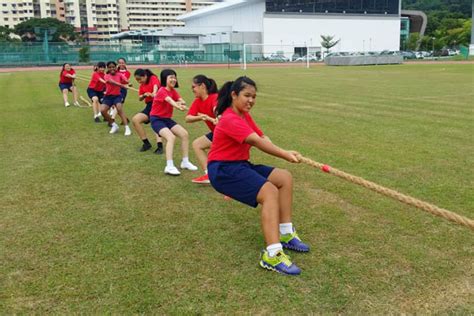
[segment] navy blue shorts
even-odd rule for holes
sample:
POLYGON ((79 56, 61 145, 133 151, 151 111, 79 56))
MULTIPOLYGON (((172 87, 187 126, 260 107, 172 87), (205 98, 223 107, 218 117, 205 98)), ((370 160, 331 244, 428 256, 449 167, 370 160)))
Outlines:
POLYGON ((247 161, 213 161, 208 164, 208 174, 211 184, 217 191, 238 201, 253 207, 257 207, 258 203, 256 199, 260 190, 267 180, 274 168, 264 165, 254 165, 247 161))
POLYGON ((122 98, 122 102, 120 103, 124 103, 127 96, 128 89, 122 88, 121 87, 120 94, 122 98))
POLYGON ((87 91, 87 93, 90 99, 92 100, 93 97, 97 97, 99 99, 99 103, 103 98, 104 96, 104 92, 102 91, 97 91, 91 88, 88 88, 87 91))
POLYGON ((170 129, 176 125, 178 124, 173 120, 170 118, 161 118, 156 116, 152 116, 150 117, 151 125, 152 129, 159 135, 160 130, 164 128, 166 128, 170 129))
POLYGON ((102 104, 106 105, 110 107, 115 105, 119 103, 122 103, 122 97, 119 95, 107 95, 103 97, 102 104))
POLYGON ((150 119, 150 112, 152 108, 152 105, 153 101, 149 102, 147 102, 145 108, 140 112, 142 113, 149 117, 150 119))
POLYGON ((210 132, 205 135, 212 143, 213 139, 213 132, 210 132))
POLYGON ((66 89, 72 92, 72 83, 59 83, 59 87, 62 92, 65 88, 66 89))

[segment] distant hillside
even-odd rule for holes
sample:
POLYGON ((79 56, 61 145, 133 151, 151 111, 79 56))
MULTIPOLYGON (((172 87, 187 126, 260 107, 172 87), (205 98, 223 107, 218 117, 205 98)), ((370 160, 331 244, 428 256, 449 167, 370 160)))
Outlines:
POLYGON ((445 15, 442 17, 461 18, 470 18, 472 13, 472 0, 402 0, 402 9, 409 10, 419 10, 423 11, 427 14, 431 14, 435 13, 445 15))

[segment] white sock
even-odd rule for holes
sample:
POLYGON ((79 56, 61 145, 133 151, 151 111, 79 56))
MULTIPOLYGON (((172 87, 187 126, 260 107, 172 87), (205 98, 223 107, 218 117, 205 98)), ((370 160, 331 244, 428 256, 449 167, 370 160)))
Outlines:
POLYGON ((118 127, 117 123, 113 122, 112 125, 113 126, 114 126, 118 127))
POLYGON ((283 250, 281 243, 277 243, 269 245, 268 245, 266 249, 270 257, 274 257, 279 251, 283 250))
POLYGON ((167 160, 167 167, 174 167, 174 163, 173 160, 167 160))
POLYGON ((208 170, 207 169, 205 170, 204 171, 206 175, 208 174, 208 170))
POLYGON ((293 226, 291 222, 289 223, 283 223, 279 224, 279 228, 281 236, 282 235, 289 234, 293 233, 293 226))
POLYGON ((189 158, 187 157, 183 157, 182 160, 182 162, 186 164, 189 163, 189 158))

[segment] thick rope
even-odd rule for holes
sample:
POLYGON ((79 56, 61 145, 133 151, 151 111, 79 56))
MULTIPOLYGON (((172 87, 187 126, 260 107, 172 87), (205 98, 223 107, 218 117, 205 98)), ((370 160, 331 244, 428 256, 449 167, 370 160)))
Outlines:
POLYGON ((474 230, 474 221, 466 217, 457 214, 448 210, 440 208, 434 205, 414 198, 403 194, 396 191, 379 185, 356 176, 351 175, 337 169, 302 156, 298 156, 299 160, 304 163, 319 169, 327 173, 333 174, 348 181, 358 184, 374 191, 390 197, 407 204, 418 208, 435 215, 468 227, 474 230))
MULTIPOLYGON (((76 79, 78 79, 84 81, 90 81, 90 78, 87 78, 81 75, 77 75, 76 73, 76 79)), ((132 87, 128 87, 128 89, 134 91, 138 93, 140 91, 137 89, 132 87)))

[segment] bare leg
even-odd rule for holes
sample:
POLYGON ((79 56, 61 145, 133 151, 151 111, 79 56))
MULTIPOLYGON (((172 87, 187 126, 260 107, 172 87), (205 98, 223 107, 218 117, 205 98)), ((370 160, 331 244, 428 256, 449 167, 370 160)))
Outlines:
POLYGON ((102 115, 107 122, 108 122, 110 126, 114 121, 108 113, 110 107, 104 104, 102 104, 101 107, 101 111, 102 115))
POLYGON ((205 150, 210 148, 211 144, 212 144, 210 140, 205 136, 201 136, 193 141, 192 146, 193 148, 197 158, 203 170, 207 170, 207 154, 205 150))
POLYGON ((76 86, 72 86, 71 89, 73 94, 74 102, 77 103, 78 101, 78 91, 76 86))
POLYGON ((146 133, 142 124, 148 122, 149 119, 148 116, 142 113, 137 113, 137 114, 133 116, 132 121, 133 126, 138 135, 141 140, 143 140, 147 139, 146 133))
POLYGON ((62 92, 64 103, 68 103, 68 89, 63 89, 62 92))
POLYGON ((123 107, 121 103, 117 103, 116 106, 117 111, 122 120, 122 122, 125 124, 123 125, 128 125, 128 120, 123 110, 123 107))
POLYGON ((166 128, 162 128, 159 133, 162 138, 166 140, 166 160, 173 160, 173 150, 176 139, 176 137, 173 132, 170 129, 166 128))
POLYGON ((177 124, 171 128, 171 130, 174 134, 180 138, 181 138, 181 145, 182 153, 183 157, 189 157, 189 135, 188 133, 181 125, 177 124))
POLYGON ((262 187, 259 192, 257 196, 257 202, 262 204, 261 217, 261 224, 264 236, 265 241, 267 245, 275 244, 280 242, 279 225, 280 221, 279 212, 279 197, 278 188, 270 182, 266 182, 262 187))
POLYGON ((92 99, 92 104, 94 115, 95 116, 99 114, 100 105, 98 97, 94 96, 92 99))
POLYGON ((275 168, 269 176, 268 179, 278 190, 279 198, 279 211, 280 223, 290 223, 292 216, 292 210, 293 188, 293 179, 291 173, 287 170, 275 168))

